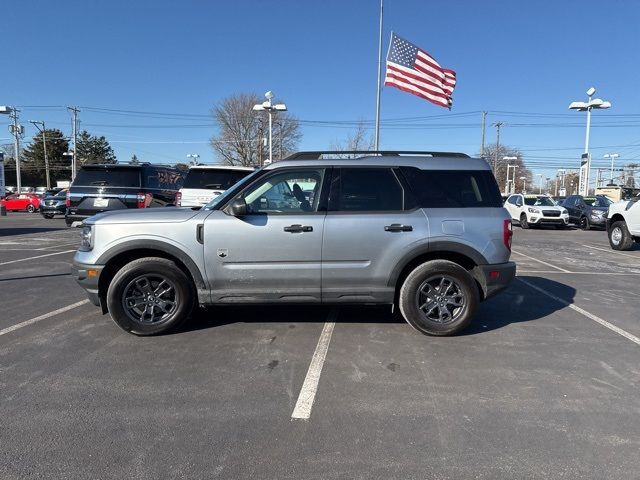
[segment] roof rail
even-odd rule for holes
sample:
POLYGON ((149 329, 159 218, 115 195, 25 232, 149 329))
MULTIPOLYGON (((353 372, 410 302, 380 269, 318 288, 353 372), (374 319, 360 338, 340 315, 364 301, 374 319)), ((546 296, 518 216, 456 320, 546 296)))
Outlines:
POLYGON ((451 152, 423 151, 402 151, 380 150, 351 150, 347 151, 306 151, 294 153, 283 160, 318 160, 327 155, 341 156, 350 155, 360 155, 361 157, 370 156, 398 156, 407 155, 424 156, 441 157, 464 158, 470 158, 468 154, 463 153, 451 152))

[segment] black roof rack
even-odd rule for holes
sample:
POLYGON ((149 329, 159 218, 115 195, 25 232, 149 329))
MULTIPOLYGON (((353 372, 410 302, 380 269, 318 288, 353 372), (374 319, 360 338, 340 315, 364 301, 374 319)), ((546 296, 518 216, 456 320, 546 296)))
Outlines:
POLYGON ((327 155, 343 156, 348 155, 375 156, 394 156, 411 155, 422 156, 426 155, 434 157, 468 158, 470 158, 468 154, 453 152, 421 151, 403 151, 381 150, 354 150, 350 151, 307 151, 294 153, 283 160, 319 160, 322 156, 327 155))

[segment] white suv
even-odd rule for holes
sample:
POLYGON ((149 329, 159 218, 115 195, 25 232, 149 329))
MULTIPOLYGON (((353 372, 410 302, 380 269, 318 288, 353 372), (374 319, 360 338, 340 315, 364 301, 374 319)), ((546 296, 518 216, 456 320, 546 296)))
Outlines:
POLYGON ((176 197, 176 206, 189 207, 200 207, 205 205, 246 176, 255 170, 253 167, 197 165, 190 167, 183 184, 176 197))
POLYGON ((568 225, 569 217, 568 211, 563 207, 557 205, 550 197, 543 195, 533 195, 513 194, 507 200, 504 205, 509 212, 513 220, 517 221, 523 229, 544 224, 554 225, 558 228, 564 228, 568 225))
POLYGON ((610 244, 614 250, 630 250, 635 242, 640 242, 640 196, 636 196, 630 200, 625 200, 614 203, 609 206, 606 225, 610 244))

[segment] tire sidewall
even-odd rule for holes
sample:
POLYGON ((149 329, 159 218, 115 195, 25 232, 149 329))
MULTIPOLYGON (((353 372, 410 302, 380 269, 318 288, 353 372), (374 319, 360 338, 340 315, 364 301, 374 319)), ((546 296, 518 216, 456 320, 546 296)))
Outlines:
POLYGON ((433 260, 424 263, 415 268, 405 279, 400 290, 399 303, 400 310, 405 320, 415 329, 424 334, 436 336, 452 335, 465 329, 472 321, 479 302, 479 292, 475 281, 467 271, 456 263, 445 260, 433 260), (418 288, 428 277, 441 274, 453 277, 465 293, 465 305, 461 314, 454 322, 443 325, 426 320, 416 305, 415 298, 418 288))
POLYGON ((520 217, 520 224, 522 229, 529 229, 530 226, 527 218, 526 213, 523 212, 520 217))
POLYGON ((612 224, 608 236, 609 242, 612 249, 617 250, 629 250, 633 245, 633 240, 629 231, 626 225, 626 222, 618 220, 612 224), (620 241, 617 245, 613 242, 612 237, 613 231, 617 228, 621 229, 622 237, 620 241))
POLYGON ((185 321, 191 312, 195 298, 193 285, 189 278, 170 260, 159 258, 145 258, 136 260, 121 268, 111 280, 107 293, 106 299, 109 312, 114 322, 124 330, 135 335, 151 335, 165 333, 175 329, 185 321), (127 285, 136 277, 144 274, 148 275, 157 274, 165 277, 174 283, 179 298, 178 307, 167 319, 157 324, 148 325, 137 322, 129 318, 122 304, 122 296, 127 285))

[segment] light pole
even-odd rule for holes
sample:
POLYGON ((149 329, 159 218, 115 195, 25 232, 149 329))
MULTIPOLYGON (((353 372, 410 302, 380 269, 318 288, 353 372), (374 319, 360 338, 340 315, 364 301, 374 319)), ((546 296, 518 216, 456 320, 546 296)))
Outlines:
POLYGON ((523 186, 522 193, 525 194, 526 192, 526 176, 520 176, 522 177, 518 177, 523 181, 523 186))
POLYGON ((606 154, 605 153, 604 158, 610 158, 611 160, 610 180, 610 184, 613 184, 613 182, 614 160, 620 157, 620 155, 616 153, 609 153, 611 154, 606 154))
POLYGON ((29 122, 33 124, 38 130, 42 135, 44 155, 45 168, 46 176, 46 185, 47 189, 51 189, 50 179, 50 175, 48 157, 47 153, 46 140, 46 136, 45 131, 46 129, 44 121, 36 121, 30 120, 29 122))
POLYGON ((588 149, 589 145, 589 141, 591 117, 591 113, 592 109, 607 109, 611 107, 611 103, 598 98, 591 100, 596 90, 593 86, 587 90, 588 100, 587 102, 572 102, 569 107, 569 109, 587 112, 587 117, 585 141, 585 150, 583 156, 584 161, 581 164, 579 186, 579 193, 582 195, 588 195, 589 185, 589 179, 591 163, 588 149))
POLYGON ((264 103, 254 105, 253 110, 256 111, 261 111, 263 110, 268 112, 269 126, 269 163, 273 162, 272 149, 272 116, 273 112, 280 111, 286 111, 287 109, 286 104, 273 104, 272 101, 274 94, 270 91, 268 91, 264 94, 267 99, 264 103))
POLYGON ((187 158, 191 158, 193 159, 193 163, 194 165, 198 165, 198 158, 201 156, 198 154, 186 154, 187 158))
POLYGON ((20 138, 24 131, 24 127, 18 124, 18 114, 19 110, 14 107, 6 106, 0 106, 0 114, 5 114, 10 115, 13 123, 9 127, 9 131, 14 135, 14 144, 16 172, 16 183, 17 193, 20 193, 21 189, 21 184, 20 161, 19 157, 20 145, 20 138))
POLYGON ((537 174, 538 177, 540 177, 539 180, 539 194, 543 193, 542 192, 542 182, 543 174, 537 174))
MULTIPOLYGON (((513 189, 515 188, 515 176, 516 172, 515 171, 518 166, 516 165, 511 165, 507 163, 507 168, 505 184, 505 189, 504 194, 513 193, 513 189), (510 170, 513 167, 513 180, 511 179, 510 170)), ((517 156, 504 156, 503 159, 505 161, 513 161, 517 160, 517 156)))

